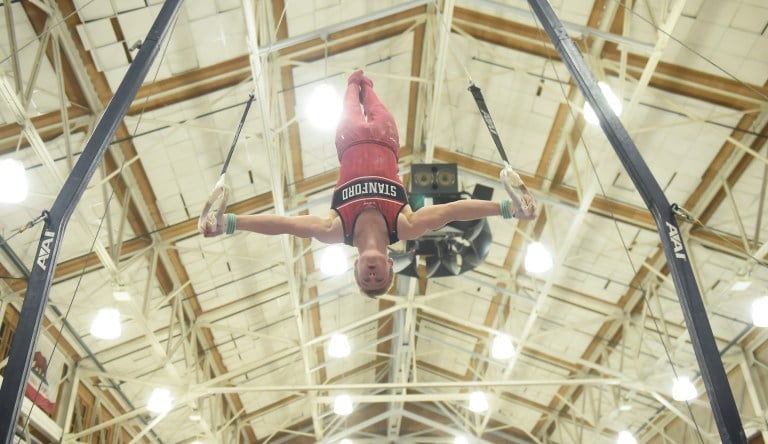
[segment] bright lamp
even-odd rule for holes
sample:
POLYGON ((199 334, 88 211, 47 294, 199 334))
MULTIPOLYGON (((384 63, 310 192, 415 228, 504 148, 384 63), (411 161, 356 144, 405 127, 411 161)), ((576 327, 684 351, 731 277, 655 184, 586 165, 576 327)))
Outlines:
POLYGON ((533 242, 528 245, 524 262, 524 266, 527 272, 532 273, 543 273, 549 271, 553 265, 553 260, 551 254, 544 245, 538 242, 533 242))
POLYGON ((675 379, 673 384, 672 393, 673 399, 677 401, 688 401, 692 399, 696 398, 698 393, 695 387, 688 377, 679 377, 675 379))
POLYGON ((472 411, 476 413, 480 413, 484 412, 488 410, 488 402, 485 393, 478 391, 470 393, 470 395, 468 408, 472 411))
POLYGON ((320 266, 322 272, 327 275, 332 276, 342 275, 348 268, 348 261, 346 256, 342 247, 338 245, 331 245, 325 248, 321 257, 320 266))
POLYGON ((342 107, 341 99, 333 88, 326 83, 322 83, 315 88, 307 103, 306 110, 306 114, 310 121, 317 127, 321 129, 334 129, 339 121, 341 115, 342 107))
POLYGON ((90 333, 95 337, 102 339, 117 339, 121 334, 120 312, 114 308, 105 308, 99 310, 92 321, 90 328, 90 333))
POLYGON ((332 335, 330 340, 328 344, 327 350, 329 355, 334 358, 342 358, 347 356, 350 354, 351 348, 348 339, 346 335, 337 333, 332 335))
MULTIPOLYGON (((598 85, 610 107, 617 116, 621 115, 622 109, 622 105, 621 101, 612 90, 608 84, 604 82, 598 82, 598 85)), ((583 109, 583 115, 585 120, 589 123, 593 125, 599 124, 599 120, 591 105, 585 101, 583 109)))
POLYGON ((172 398, 169 390, 165 388, 155 388, 152 392, 147 402, 147 410, 153 413, 160 414, 164 414, 170 411, 172 407, 172 398))
POLYGON ((345 416, 350 414, 353 409, 352 400, 349 395, 338 395, 334 400, 334 404, 333 409, 334 413, 341 416, 345 416))
POLYGON ((768 327, 768 296, 764 296, 755 300, 752 304, 752 317, 754 325, 758 327, 768 327))
POLYGON ((624 430, 626 431, 621 431, 618 436, 617 443, 618 444, 637 444, 637 442, 635 438, 631 432, 624 430))
POLYGON ((22 163, 13 159, 4 159, 0 161, 0 202, 9 203, 17 203, 23 201, 27 196, 27 184, 26 171, 22 163))
POLYGON ((491 352, 494 359, 504 360, 512 358, 515 354, 515 350, 510 337, 505 334, 499 334, 493 339, 491 352))

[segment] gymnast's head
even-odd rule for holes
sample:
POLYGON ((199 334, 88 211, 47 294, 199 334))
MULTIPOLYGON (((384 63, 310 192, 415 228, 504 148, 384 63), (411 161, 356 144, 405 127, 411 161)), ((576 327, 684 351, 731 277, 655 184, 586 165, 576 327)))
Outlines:
POLYGON ((354 273, 356 282, 363 293, 368 296, 374 298, 387 293, 393 282, 394 276, 393 265, 395 264, 386 251, 368 250, 361 252, 359 257, 354 264, 354 273))

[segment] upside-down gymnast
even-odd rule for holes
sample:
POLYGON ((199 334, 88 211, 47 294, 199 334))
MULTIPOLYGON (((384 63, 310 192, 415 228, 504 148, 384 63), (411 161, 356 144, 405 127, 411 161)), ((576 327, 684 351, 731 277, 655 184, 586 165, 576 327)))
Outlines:
POLYGON ((518 175, 508 166, 499 174, 511 200, 494 201, 467 199, 441 204, 425 206, 414 212, 408 202, 405 188, 399 176, 398 158, 400 143, 395 121, 385 106, 380 102, 373 89, 373 82, 358 70, 348 78, 341 119, 336 131, 335 141, 340 165, 340 173, 333 195, 330 215, 326 217, 310 215, 286 216, 271 214, 237 215, 231 213, 221 214, 218 218, 206 219, 199 230, 207 237, 233 233, 238 230, 270 235, 289 234, 304 238, 314 238, 325 243, 345 243, 357 248, 359 256, 354 265, 354 276, 359 287, 368 296, 375 297, 386 293, 393 281, 393 261, 388 254, 388 245, 401 240, 415 240, 427 231, 438 229, 451 222, 471 220, 500 215, 506 218, 532 219, 536 217, 535 200, 525 189, 518 175))

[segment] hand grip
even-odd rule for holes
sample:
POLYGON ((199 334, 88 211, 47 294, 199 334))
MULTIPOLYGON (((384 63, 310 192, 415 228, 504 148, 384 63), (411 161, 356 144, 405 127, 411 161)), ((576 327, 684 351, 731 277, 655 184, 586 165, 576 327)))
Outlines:
POLYGON ((213 225, 216 227, 213 233, 208 234, 222 234, 224 227, 222 226, 224 212, 226 209, 229 197, 230 191, 229 187, 225 184, 225 174, 222 174, 210 194, 201 212, 198 222, 198 231, 203 234, 206 234, 205 229, 206 224, 213 225))

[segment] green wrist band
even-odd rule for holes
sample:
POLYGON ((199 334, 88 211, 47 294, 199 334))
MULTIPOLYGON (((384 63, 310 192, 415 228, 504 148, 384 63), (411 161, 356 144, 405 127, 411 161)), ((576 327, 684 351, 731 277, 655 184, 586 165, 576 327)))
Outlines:
POLYGON ((512 218, 512 214, 509 207, 510 203, 511 202, 507 199, 500 201, 500 207, 501 215, 504 219, 508 219, 512 218))
POLYGON ((227 213, 226 216, 227 220, 226 229, 226 234, 230 235, 234 233, 235 232, 236 224, 236 215, 232 213, 227 213))

